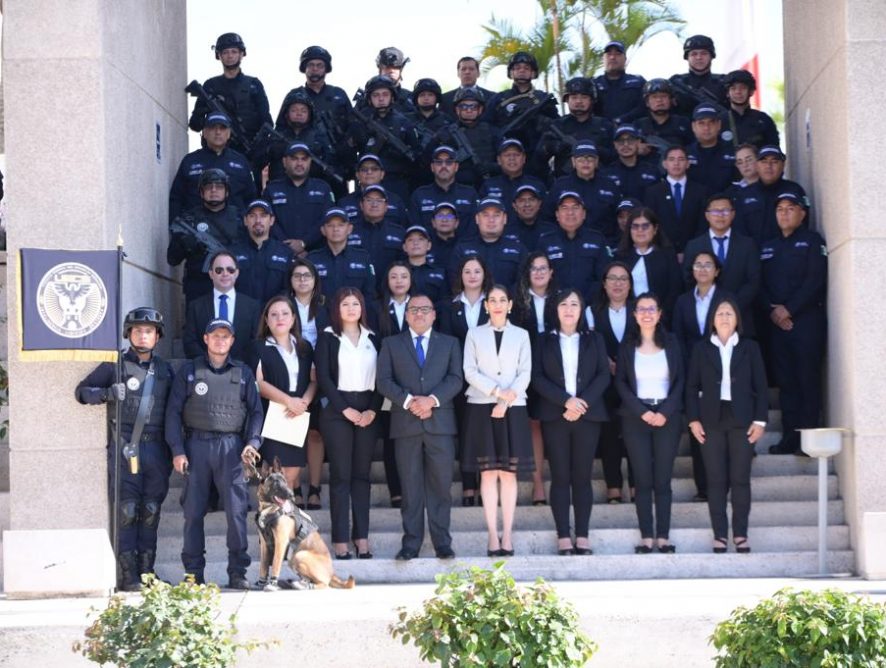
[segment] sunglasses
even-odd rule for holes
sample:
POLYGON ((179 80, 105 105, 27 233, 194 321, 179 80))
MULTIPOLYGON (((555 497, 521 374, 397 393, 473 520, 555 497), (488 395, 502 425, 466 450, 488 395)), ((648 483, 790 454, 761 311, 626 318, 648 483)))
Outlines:
POLYGON ((235 274, 239 270, 235 267, 229 266, 224 267, 214 267, 213 272, 217 275, 221 275, 226 272, 229 274, 235 274))

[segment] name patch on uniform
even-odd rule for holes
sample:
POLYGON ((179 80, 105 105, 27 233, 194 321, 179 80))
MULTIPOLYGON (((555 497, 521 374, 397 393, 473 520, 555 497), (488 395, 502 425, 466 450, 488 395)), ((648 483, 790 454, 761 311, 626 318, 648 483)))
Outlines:
POLYGON ((587 249, 599 249, 599 245, 592 243, 586 242, 582 244, 582 248, 587 249))
POLYGON ((271 258, 272 261, 277 262, 285 263, 288 261, 286 257, 274 255, 272 255, 271 258))
POLYGON ((132 391, 137 391, 140 386, 140 381, 134 377, 130 377, 126 383, 127 388, 132 391))
POLYGON ((201 381, 195 384, 194 390, 197 395, 202 396, 206 395, 209 389, 207 383, 201 381))
POLYGON ((366 269, 366 265, 361 263, 353 262, 349 263, 349 268, 354 269, 359 269, 364 270, 366 269))
POLYGON ((805 241, 796 241, 794 245, 795 248, 807 248, 809 247, 809 243, 805 241))
POLYGON ((548 253, 548 258, 551 260, 563 259, 563 253, 561 252, 557 252, 559 253, 548 253))

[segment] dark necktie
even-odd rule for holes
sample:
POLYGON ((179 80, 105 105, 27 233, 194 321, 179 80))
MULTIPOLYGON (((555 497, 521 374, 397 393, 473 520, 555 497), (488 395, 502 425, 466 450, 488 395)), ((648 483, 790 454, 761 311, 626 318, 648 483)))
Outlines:
POLYGON ((673 187, 674 203, 676 212, 679 217, 682 212, 683 195, 682 192, 682 184, 676 182, 673 187))
POLYGON ((225 320, 229 320, 228 311, 228 302, 227 304, 228 296, 223 294, 219 296, 219 318, 225 320))
POLYGON ((714 239, 717 243, 716 254, 721 264, 725 264, 726 256, 725 247, 725 243, 729 237, 719 237, 715 236, 714 239))
POLYGON ((425 354, 424 349, 422 345, 423 335, 416 335, 415 345, 416 353, 418 361, 420 367, 423 367, 425 360, 425 354))

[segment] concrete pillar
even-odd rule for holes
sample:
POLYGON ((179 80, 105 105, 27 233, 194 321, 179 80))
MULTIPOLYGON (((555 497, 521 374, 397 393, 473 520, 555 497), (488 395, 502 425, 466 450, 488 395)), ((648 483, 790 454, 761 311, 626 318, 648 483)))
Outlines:
POLYGON ((811 194, 813 222, 826 238, 830 256, 828 357, 827 364, 827 426, 849 427, 852 431, 837 464, 859 572, 869 577, 882 576, 883 561, 874 557, 886 544, 886 524, 878 514, 886 510, 886 459, 883 447, 886 429, 883 413, 886 402, 886 358, 882 333, 886 330, 886 312, 880 307, 879 288, 886 284, 886 165, 880 158, 883 139, 879 119, 886 108, 886 89, 879 82, 886 67, 886 4, 879 0, 784 0, 787 153, 791 177, 803 184, 811 194))
MULTIPOLYGON (((14 280, 19 248, 112 249, 121 228, 128 260, 124 270, 124 309, 144 304, 157 306, 169 314, 180 292, 165 261, 168 188, 186 145, 186 13, 184 0, 145 2, 134 0, 4 0, 3 5, 3 85, 5 105, 9 242, 10 456, 10 523, 12 531, 47 530, 84 530, 84 541, 108 529, 104 408, 77 405, 72 392, 76 384, 94 365, 83 363, 26 363, 18 360, 17 287, 14 280)), ((33 555, 29 561, 6 551, 4 587, 11 593, 98 591, 107 585, 107 574, 80 563, 86 574, 68 587, 33 555)), ((64 556, 68 563, 78 558, 76 549, 64 556)))

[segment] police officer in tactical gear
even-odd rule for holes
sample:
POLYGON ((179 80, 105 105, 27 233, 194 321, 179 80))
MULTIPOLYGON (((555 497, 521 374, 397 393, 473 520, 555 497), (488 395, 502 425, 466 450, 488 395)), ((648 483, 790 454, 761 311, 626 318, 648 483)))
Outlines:
POLYGON ((119 479, 118 542, 119 588, 125 591, 139 591, 140 575, 153 573, 156 554, 157 532, 162 504, 167 494, 172 467, 170 453, 164 438, 165 409, 174 374, 169 364, 152 351, 163 334, 163 318, 159 311, 149 307, 139 307, 129 312, 124 319, 124 335, 131 345, 122 355, 120 383, 116 383, 115 364, 108 362, 102 363, 77 385, 75 394, 79 403, 92 405, 108 403, 109 438, 108 453, 109 495, 113 500, 115 485, 119 479), (118 452, 115 436, 116 402, 120 402, 120 443, 123 452, 118 452), (134 473, 130 460, 134 456, 138 463, 134 473))
MULTIPOLYGON (((488 116, 493 125, 503 129, 528 109, 541 105, 536 112, 528 116, 523 116, 526 120, 505 132, 505 136, 519 138, 532 156, 548 121, 559 117, 556 101, 552 96, 534 88, 532 82, 540 74, 536 58, 530 53, 521 51, 513 54, 508 61, 507 70, 508 76, 513 82, 512 87, 495 95, 488 103, 488 116)), ((530 166, 530 170, 542 179, 546 178, 546 171, 540 173, 537 166, 530 166)))
MULTIPOLYGON (((240 61, 246 56, 246 47, 240 35, 233 33, 224 33, 218 37, 214 46, 215 58, 220 61, 223 67, 223 74, 205 81, 203 87, 208 94, 218 99, 229 115, 238 119, 238 127, 246 137, 237 137, 232 142, 232 147, 239 152, 245 154, 247 149, 243 142, 251 142, 263 124, 271 122, 268 100, 263 86, 259 79, 243 74, 240 61)), ((189 128, 198 132, 202 130, 209 110, 204 101, 197 99, 189 121, 189 128)))
POLYGON ((554 121, 543 135, 536 149, 536 160, 546 168, 549 160, 554 157, 554 177, 565 176, 572 171, 571 158, 573 146, 583 140, 587 140, 599 149, 601 163, 609 165, 615 157, 612 146, 614 128, 611 121, 606 118, 594 117, 593 112, 597 89, 592 79, 585 77, 575 77, 566 82, 562 99, 568 104, 569 114, 554 121))
POLYGON ((203 147, 186 155, 181 161, 170 190, 169 201, 169 218, 170 222, 183 212, 200 204, 200 193, 197 187, 202 173, 210 169, 220 169, 228 175, 230 203, 241 208, 256 196, 256 187, 248 159, 243 155, 229 146, 231 135, 231 119, 224 113, 212 112, 208 116, 202 130, 203 147))
POLYGON ((780 145, 779 131, 770 116, 764 112, 750 107, 750 100, 756 90, 756 80, 753 74, 744 69, 730 71, 724 78, 730 108, 723 115, 721 136, 732 143, 735 148, 744 143, 749 143, 759 148, 765 145, 780 145))
POLYGON ((497 150, 502 138, 498 128, 480 118, 484 116, 485 100, 482 92, 476 88, 465 88, 459 90, 454 97, 456 121, 449 124, 437 133, 431 146, 448 145, 458 150, 459 164, 455 179, 460 183, 478 190, 486 178, 497 175, 499 171, 496 161, 497 150))
POLYGON ((219 250, 228 248, 239 240, 245 238, 241 210, 229 204, 230 181, 226 173, 220 169, 206 169, 200 176, 198 186, 201 202, 198 206, 186 211, 176 218, 170 228, 170 236, 167 251, 167 262, 173 267, 185 261, 183 291, 187 302, 211 291, 212 285, 207 276, 209 256, 219 250))
POLYGON ((648 141, 650 137, 659 137, 661 146, 686 146, 694 140, 689 118, 677 114, 672 112, 674 105, 673 89, 668 79, 656 78, 646 82, 643 89, 643 98, 648 112, 633 124, 645 139, 640 148, 640 155, 648 158, 651 163, 659 164, 664 157, 663 152, 648 141))
POLYGON ((440 112, 439 105, 442 94, 441 88, 435 79, 423 78, 417 81, 412 93, 412 100, 415 110, 407 114, 407 118, 414 124, 421 140, 421 146, 423 150, 428 148, 428 144, 432 141, 434 134, 450 122, 449 118, 440 112))
POLYGON ((204 517, 207 511, 211 484, 215 485, 223 499, 227 525, 227 535, 229 588, 243 590, 251 588, 245 574, 251 560, 247 548, 247 517, 249 502, 248 488, 244 475, 244 462, 258 456, 263 413, 256 382, 248 366, 230 357, 229 352, 234 342, 233 326, 227 320, 215 319, 206 324, 204 338, 208 353, 184 364, 175 376, 166 411, 165 435, 172 450, 174 470, 186 476, 182 504, 184 516, 184 538, 182 558, 185 573, 192 575, 198 583, 204 583, 205 553, 204 517))
MULTIPOLYGON (((410 59, 406 57, 400 49, 392 46, 383 48, 379 52, 375 60, 379 76, 389 77, 394 84, 394 107, 403 114, 413 111, 413 103, 412 92, 402 87, 402 71, 410 59)), ((367 97, 370 92, 366 91, 367 97)))
POLYGON ((725 108, 727 106, 726 89, 723 75, 711 74, 711 61, 717 57, 713 40, 705 35, 694 35, 685 40, 683 48, 683 56, 689 66, 689 72, 674 75, 669 79, 674 85, 674 92, 677 102, 675 111, 688 117, 698 104, 704 102, 713 103, 725 108))
POLYGON ((626 60, 626 49, 624 43, 615 40, 607 43, 603 49, 604 73, 594 79, 597 93, 594 111, 596 115, 609 119, 616 125, 628 122, 644 114, 643 88, 646 81, 642 76, 629 74, 625 72, 626 60))

